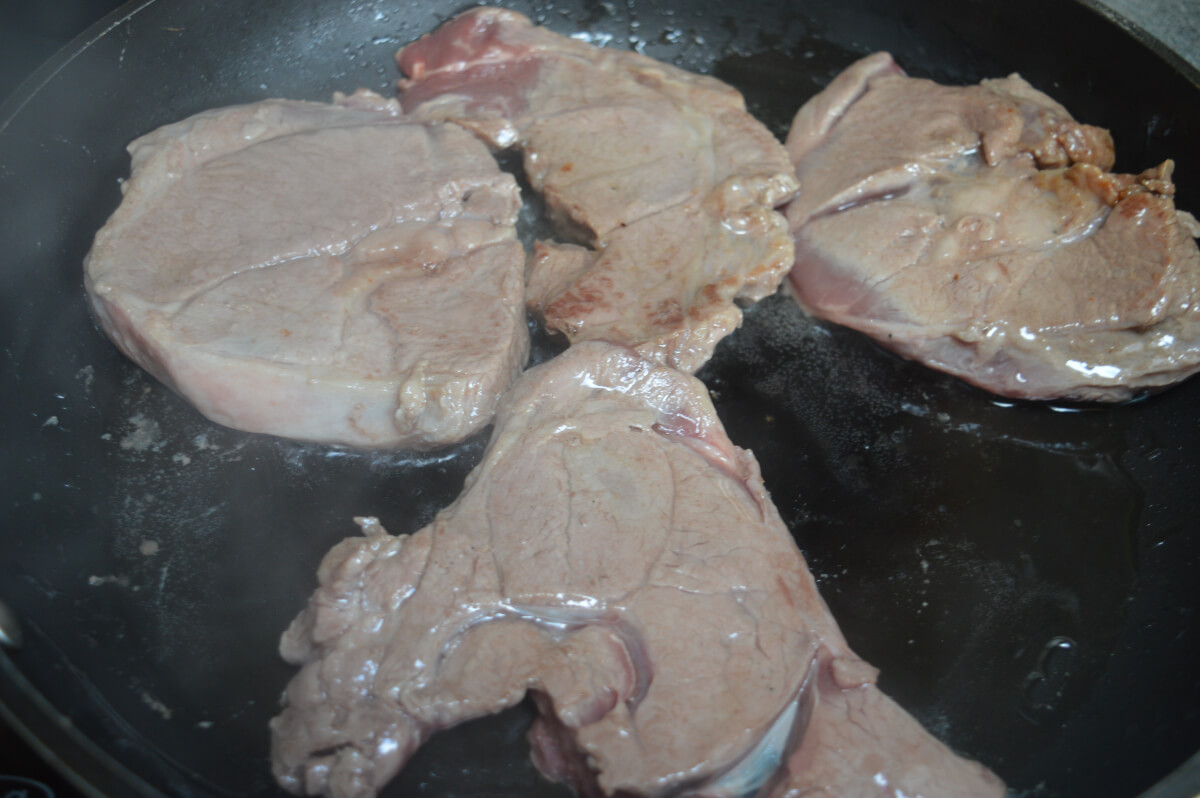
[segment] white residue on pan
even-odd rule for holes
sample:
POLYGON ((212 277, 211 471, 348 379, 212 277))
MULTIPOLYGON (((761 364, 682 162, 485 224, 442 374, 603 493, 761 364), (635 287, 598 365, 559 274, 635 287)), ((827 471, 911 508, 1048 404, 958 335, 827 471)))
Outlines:
POLYGON ((154 697, 148 692, 144 690, 141 693, 142 701, 152 710, 163 717, 164 720, 170 720, 173 714, 172 710, 166 706, 160 701, 154 697))
POLYGON ((82 382, 83 391, 85 395, 89 394, 94 383, 95 377, 94 367, 91 365, 87 365, 78 370, 75 375, 76 379, 82 382))
POLYGON ((192 441, 194 447, 200 451, 217 451, 221 448, 218 444, 211 442, 206 433, 200 433, 195 436, 192 441))
POLYGON ((102 576, 96 575, 92 575, 88 577, 88 584, 93 587, 111 584, 126 588, 130 586, 130 581, 129 577, 123 574, 113 575, 111 574, 102 576))
POLYGON ((162 437, 161 428, 157 421, 149 418, 139 412, 130 416, 127 421, 128 431, 120 441, 120 445, 122 449, 140 452, 161 450, 165 443, 162 437))

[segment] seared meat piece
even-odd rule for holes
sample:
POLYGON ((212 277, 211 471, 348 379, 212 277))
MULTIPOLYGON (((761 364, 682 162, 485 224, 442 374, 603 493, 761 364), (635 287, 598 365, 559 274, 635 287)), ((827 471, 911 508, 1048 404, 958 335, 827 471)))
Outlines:
POLYGON ((693 372, 707 361, 716 342, 740 324, 741 313, 734 301, 757 301, 775 290, 790 264, 793 249, 783 218, 771 209, 793 195, 797 185, 786 152, 767 130, 746 112, 741 94, 715 79, 691 74, 634 53, 605 50, 535 27, 522 15, 499 9, 477 7, 398 52, 406 110, 427 119, 452 120, 470 128, 495 147, 519 147, 532 188, 542 193, 560 234, 595 250, 584 256, 550 247, 531 262, 529 301, 552 328, 562 331, 572 341, 602 339, 626 344, 665 363, 693 372))
POLYGON ((338 543, 320 566, 320 587, 281 641, 284 658, 304 667, 287 688, 285 709, 272 723, 274 768, 280 783, 294 792, 369 797, 397 772, 421 742, 438 729, 513 705, 531 691, 542 714, 531 735, 535 761, 546 775, 572 784, 583 794, 738 796, 775 785, 773 795, 811 786, 837 796, 875 794, 882 784, 923 796, 999 796, 1003 785, 983 767, 957 758, 874 688, 875 670, 851 653, 822 600, 795 544, 766 494, 753 456, 728 441, 701 382, 621 348, 587 341, 524 374, 501 402, 492 442, 461 496, 428 527, 409 537, 391 537, 374 521, 363 522, 366 535, 338 543))
POLYGON ((98 235, 85 264, 86 284, 100 325, 125 353, 216 421, 232 427, 304 440, 357 446, 426 448, 460 440, 489 423, 497 398, 525 364, 529 344, 523 302, 524 251, 514 235, 520 190, 479 142, 457 126, 428 125, 401 118, 398 103, 361 91, 332 105, 275 100, 205 112, 148 134, 129 145, 133 161, 122 204, 98 235))
POLYGON ((970 87, 948 87, 906 77, 883 52, 854 64, 798 112, 787 142, 804 190, 787 211, 796 242, 796 265, 790 277, 802 304, 813 314, 863 331, 890 349, 1005 396, 1120 401, 1143 389, 1167 385, 1200 370, 1200 255, 1193 237, 1200 232, 1193 217, 1174 209, 1170 161, 1139 175, 1110 174, 1115 155, 1107 131, 1075 122, 1066 110, 1016 75, 970 87))

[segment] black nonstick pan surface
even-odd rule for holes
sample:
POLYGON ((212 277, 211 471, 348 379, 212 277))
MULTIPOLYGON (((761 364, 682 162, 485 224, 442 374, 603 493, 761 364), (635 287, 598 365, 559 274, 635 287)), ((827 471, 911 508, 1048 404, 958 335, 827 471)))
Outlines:
MULTIPOLYGON (((278 794, 269 776, 267 722, 292 671, 276 655, 276 640, 315 585, 316 564, 332 543, 356 531, 351 516, 376 514, 393 533, 417 531, 454 498, 483 451, 485 435, 433 455, 367 454, 299 444, 217 428, 119 354, 93 325, 83 296, 81 262, 95 232, 115 208, 128 163, 123 146, 143 132, 206 108, 278 96, 319 100, 362 86, 391 92, 394 50, 466 7, 461 2, 160 0, 123 8, 46 66, 0 109, 0 403, 0 599, 12 612, 0 627, 23 644, 0 652, 0 711, 80 781, 107 795, 252 796, 278 794)), ((991 766, 1017 792, 1035 796, 1194 796, 1199 783, 1200 711, 1200 380, 1128 405, 1101 409, 1009 403, 890 355, 855 333, 806 319, 782 293, 755 307, 702 373, 734 441, 756 452, 770 489, 853 647, 883 670, 881 686, 952 747, 991 766)), ((1178 206, 1200 212, 1200 77, 1178 58, 1155 52, 1083 4, 1048 0, 843 0, 839 2, 566 0, 511 5, 553 29, 713 74, 744 90, 752 110, 781 136, 796 108, 857 56, 887 48, 910 73, 956 84, 1018 71, 1087 121, 1113 130, 1121 171, 1139 171, 1169 156, 1177 159, 1178 206)), ((544 796, 568 794, 532 770, 523 736, 532 712, 524 707, 440 734, 419 752, 385 796, 544 796)), ((551 357, 560 343, 537 333, 534 358, 551 357)), ((539 225, 531 203, 525 233, 539 225)))

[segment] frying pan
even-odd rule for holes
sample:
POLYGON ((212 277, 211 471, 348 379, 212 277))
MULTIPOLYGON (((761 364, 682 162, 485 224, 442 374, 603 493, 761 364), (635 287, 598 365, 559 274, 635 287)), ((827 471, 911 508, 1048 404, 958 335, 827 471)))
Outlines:
MULTIPOLYGON (((353 515, 377 515, 393 533, 415 532, 455 497, 484 449, 486 434, 433 454, 351 452, 238 433, 211 424, 117 353, 96 329, 85 306, 80 264, 95 232, 117 205, 128 140, 205 108, 278 96, 319 100, 360 86, 391 91, 393 51, 463 8, 462 0, 299 0, 263 3, 158 1, 125 6, 55 58, 0 109, 0 250, 3 254, 0 500, 5 515, 0 593, 22 631, 23 645, 0 652, 0 712, 92 793, 112 795, 275 795, 268 771, 266 724, 292 671, 276 656, 276 638, 313 590, 319 557, 353 528, 353 515)), ((760 303, 702 372, 733 440, 756 451, 771 491, 853 647, 882 670, 881 686, 951 746, 990 765, 1018 792, 1034 796, 1193 796, 1199 784, 1200 674, 1196 613, 1200 606, 1200 380, 1129 405, 1102 409, 1008 403, 888 354, 855 333, 808 320, 785 295, 760 303)), ((1176 157, 1179 207, 1200 210, 1200 74, 1168 51, 1154 49, 1083 4, 1051 0, 839 0, 765 0, 738 8, 717 0, 513 0, 512 6, 549 27, 714 74, 745 91, 752 110, 781 136, 797 106, 858 55, 886 48, 913 74, 957 84, 1018 71, 1087 121, 1113 130, 1124 172, 1176 157)), ((523 740, 532 712, 526 706, 440 734, 418 753, 385 796, 564 796, 531 769, 523 740)), ((562 345, 535 328, 534 359, 550 357, 562 345)), ((537 227, 535 207, 522 222, 527 238, 537 227)))

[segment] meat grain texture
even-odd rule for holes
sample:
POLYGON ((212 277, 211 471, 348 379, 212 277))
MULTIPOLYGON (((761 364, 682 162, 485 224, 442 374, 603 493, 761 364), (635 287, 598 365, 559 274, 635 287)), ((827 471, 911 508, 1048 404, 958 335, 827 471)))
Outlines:
POLYGON ((462 439, 490 422, 497 398, 525 364, 529 347, 523 302, 524 250, 514 235, 520 190, 480 143, 460 127, 424 124, 402 118, 398 102, 362 91, 329 104, 274 100, 205 112, 155 131, 131 143, 132 171, 119 208, 99 233, 85 263, 86 284, 98 322, 122 351, 217 422, 235 428, 309 441, 373 448, 428 448, 462 439))
POLYGON ((691 372, 706 362, 717 342, 741 323, 740 302, 754 302, 775 291, 792 261, 792 243, 783 217, 772 209, 793 196, 797 185, 786 151, 767 129, 747 113, 740 93, 713 78, 692 74, 635 53, 602 49, 534 26, 522 15, 502 9, 477 7, 398 52, 405 110, 426 119, 454 121, 470 128, 495 148, 518 147, 532 188, 542 193, 557 232, 571 243, 540 242, 530 263, 528 300, 550 326, 574 341, 600 339, 627 344, 646 356, 691 372))
POLYGON ((879 53, 855 63, 799 110, 786 143, 804 190, 787 210, 796 245, 796 264, 790 276, 801 304, 813 314, 865 332, 890 349, 1002 395, 1021 398, 1118 401, 1181 380, 1200 369, 1200 253, 1193 238, 1200 233, 1195 218, 1174 208, 1171 161, 1137 175, 1113 174, 1114 150, 1108 131, 1076 122, 1066 109, 1016 75, 967 87, 949 87, 905 76, 887 53, 879 53))
POLYGON ((373 520, 363 520, 365 535, 338 543, 321 564, 318 590, 281 640, 282 654, 302 669, 287 687, 284 710, 272 723, 274 772, 291 792, 358 798, 378 792, 432 732, 534 697, 541 715, 530 735, 534 761, 546 776, 572 784, 582 795, 797 796, 1000 796, 1004 787, 986 768, 953 755, 875 687, 876 671, 851 652, 819 595, 798 549, 765 492, 755 459, 727 439, 701 382, 620 347, 587 341, 522 376, 502 401, 490 446, 457 501, 412 537, 392 537, 373 520))

